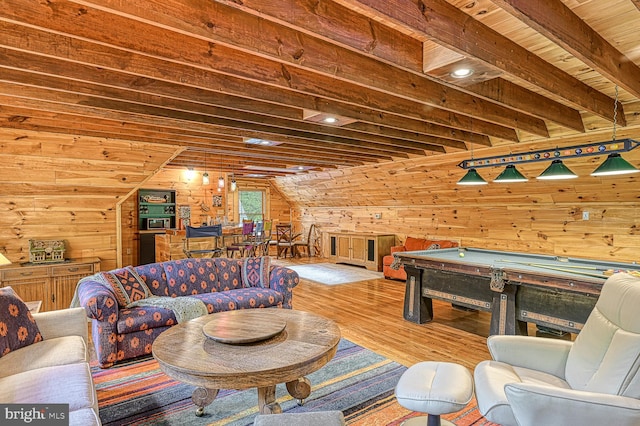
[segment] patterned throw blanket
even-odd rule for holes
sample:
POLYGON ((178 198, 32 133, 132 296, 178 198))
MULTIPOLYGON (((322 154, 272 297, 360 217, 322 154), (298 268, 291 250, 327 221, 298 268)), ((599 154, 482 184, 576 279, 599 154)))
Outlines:
POLYGON ((133 302, 127 306, 127 308, 136 307, 146 307, 144 306, 159 307, 169 309, 173 311, 178 323, 182 323, 201 316, 208 314, 208 310, 204 302, 196 298, 187 296, 175 297, 170 297, 153 296, 133 302))

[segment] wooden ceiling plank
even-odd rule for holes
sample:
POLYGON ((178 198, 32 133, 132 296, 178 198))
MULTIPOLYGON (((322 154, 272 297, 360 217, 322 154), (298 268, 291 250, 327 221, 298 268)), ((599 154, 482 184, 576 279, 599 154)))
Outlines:
POLYGON ((552 94, 558 95, 576 107, 590 112, 608 120, 613 121, 613 99, 595 90, 579 80, 539 58, 519 45, 466 14, 445 0, 430 0, 426 3, 422 0, 341 0, 345 2, 368 7, 376 13, 381 14, 394 21, 421 32, 431 39, 455 51, 481 60, 527 82, 532 83, 552 94))
MULTIPOLYGON (((257 55, 280 63, 280 77, 289 82, 302 70, 334 79, 333 86, 338 85, 335 79, 440 108, 480 117, 492 122, 548 137, 548 132, 543 121, 469 94, 454 88, 445 86, 420 74, 408 72, 357 53, 251 15, 226 5, 204 1, 187 4, 180 1, 166 0, 161 8, 154 8, 151 0, 121 2, 108 0, 76 1, 89 8, 95 7, 128 17, 121 23, 118 44, 143 52, 152 41, 141 40, 163 27, 204 40, 216 41, 215 49, 208 48, 217 65, 233 57, 233 53, 220 48, 224 45, 229 49, 257 55), (158 28, 154 31, 147 24, 151 19, 158 28), (127 30, 132 32, 130 37, 126 35, 127 30), (241 21, 242 25, 230 26, 241 21)), ((82 21, 88 23, 92 18, 97 20, 92 26, 105 19, 96 9, 83 10, 82 21)), ((257 67, 258 59, 250 60, 252 70, 257 67)), ((60 19, 60 10, 58 6, 56 19, 60 19)), ((115 17, 109 16, 113 26, 115 17)), ((83 36, 96 37, 87 33, 83 36)), ((318 79, 310 76, 309 81, 318 79)), ((85 23, 84 32, 88 30, 85 23)), ((234 70, 243 69, 236 66, 234 70)))
MULTIPOLYGON (((281 73, 282 70, 251 70, 245 72, 255 74, 254 80, 217 73, 197 54, 190 64, 163 61, 158 59, 79 39, 73 39, 63 35, 44 32, 38 29, 0 20, 0 31, 7 36, 4 42, 5 46, 21 51, 27 51, 45 56, 53 56, 65 61, 70 61, 122 72, 138 76, 144 78, 153 78, 180 83, 235 95, 282 103, 287 103, 304 108, 322 111, 326 109, 325 105, 332 104, 345 109, 361 106, 418 120, 422 120, 458 129, 473 128, 475 132, 511 141, 519 141, 516 132, 512 129, 452 112, 431 107, 396 96, 386 96, 374 91, 344 84, 335 91, 331 80, 322 76, 296 75, 296 87, 292 87, 292 82, 283 82, 276 75, 269 86, 257 81, 268 75, 281 73), (58 45, 67 47, 61 53, 58 45), (121 63, 123 56, 127 58, 126 64, 121 63), (303 94, 305 89, 310 90, 310 94, 303 94)), ((187 38, 181 44, 192 42, 186 49, 198 51, 197 39, 187 38)), ((248 57, 220 67, 226 69, 233 67, 235 63, 251 63, 248 57)), ((162 46, 166 54, 171 54, 172 49, 162 46)))
POLYGON ((491 0, 497 5, 560 46, 609 79, 640 99, 640 67, 619 51, 594 30, 568 7, 558 0, 491 0))

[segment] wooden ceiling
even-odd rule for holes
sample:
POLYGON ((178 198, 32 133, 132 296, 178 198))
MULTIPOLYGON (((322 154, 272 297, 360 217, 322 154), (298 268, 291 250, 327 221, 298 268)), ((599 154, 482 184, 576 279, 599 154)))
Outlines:
POLYGON ((481 146, 512 145, 525 141, 551 141, 617 125, 626 126, 625 108, 640 101, 640 1, 632 0, 188 0, 4 0, 0 12, 0 127, 43 131, 182 146, 186 148, 168 166, 231 171, 238 175, 259 174, 274 176, 459 151, 481 146), (474 69, 469 79, 454 79, 450 73, 461 66, 474 69), (333 126, 320 121, 329 115, 339 118, 333 126), (252 144, 256 141, 273 141, 275 145, 252 144), (614 109, 617 86, 620 103, 614 109))

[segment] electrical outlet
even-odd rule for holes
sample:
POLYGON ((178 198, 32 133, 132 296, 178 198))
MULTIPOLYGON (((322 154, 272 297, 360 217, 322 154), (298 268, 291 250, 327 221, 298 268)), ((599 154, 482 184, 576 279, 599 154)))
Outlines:
POLYGON ((131 255, 131 248, 127 248, 126 250, 126 254, 129 255, 131 255))
POLYGON ((588 221, 590 216, 588 211, 583 211, 582 214, 582 220, 587 221, 588 221))
POLYGON ((381 219, 382 214, 380 213, 375 213, 374 217, 376 218, 374 219, 381 219))

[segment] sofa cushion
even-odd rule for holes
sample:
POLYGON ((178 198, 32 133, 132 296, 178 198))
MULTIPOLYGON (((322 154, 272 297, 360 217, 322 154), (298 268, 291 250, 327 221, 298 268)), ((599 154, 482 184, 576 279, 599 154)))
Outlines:
POLYGON ((234 301, 236 305, 236 309, 262 308, 269 307, 282 307, 284 298, 282 293, 276 291, 271 289, 266 289, 259 287, 254 287, 250 288, 245 288, 225 293, 228 297, 234 301))
POLYGON ((243 286, 241 275, 243 260, 241 259, 219 258, 214 259, 218 276, 218 284, 217 291, 227 291, 242 288, 243 286))
POLYGON ((411 237, 407 237, 404 246, 406 251, 414 251, 425 250, 440 249, 456 247, 458 246, 458 243, 454 241, 444 240, 434 240, 417 238, 411 237))
POLYGON ((99 272, 103 279, 109 284, 115 295, 119 306, 126 307, 131 303, 148 297, 152 294, 145 282, 130 265, 126 267, 106 272, 99 272))
POLYGON ((120 310, 117 323, 117 331, 119 334, 130 333, 158 327, 177 325, 177 320, 175 315, 171 309, 155 306, 143 306, 120 310))
POLYGON ((87 362, 87 348, 84 339, 79 336, 70 335, 70 336, 59 337, 45 340, 9 353, 0 360, 0 378, 30 370, 47 367, 75 363, 87 362))
POLYGON ((208 293, 197 295, 192 296, 199 299, 206 305, 209 314, 219 312, 234 310, 236 309, 236 305, 234 300, 229 297, 228 292, 215 292, 211 293, 208 293))
POLYGON ((159 263, 155 263, 137 266, 133 268, 145 282, 152 294, 159 296, 169 296, 166 275, 162 261, 159 263))
POLYGON ((4 403, 40 403, 44 402, 55 404, 68 403, 70 412, 86 408, 97 407, 96 396, 89 365, 84 363, 79 363, 48 367, 31 370, 5 377, 0 379, 0 400, 4 403))
POLYGON ((39 330, 37 325, 28 308, 19 296, 15 293, 11 287, 0 288, 0 358, 13 351, 43 340, 43 337, 39 330))
POLYGON ((217 290, 216 289, 217 274, 213 258, 191 258, 173 261, 165 263, 164 267, 167 279, 168 289, 168 296, 172 297, 193 295, 217 290))
POLYGON ((262 257, 248 257, 243 260, 242 274, 243 287, 247 288, 250 287, 256 287, 269 288, 270 262, 270 256, 264 256, 262 257))

